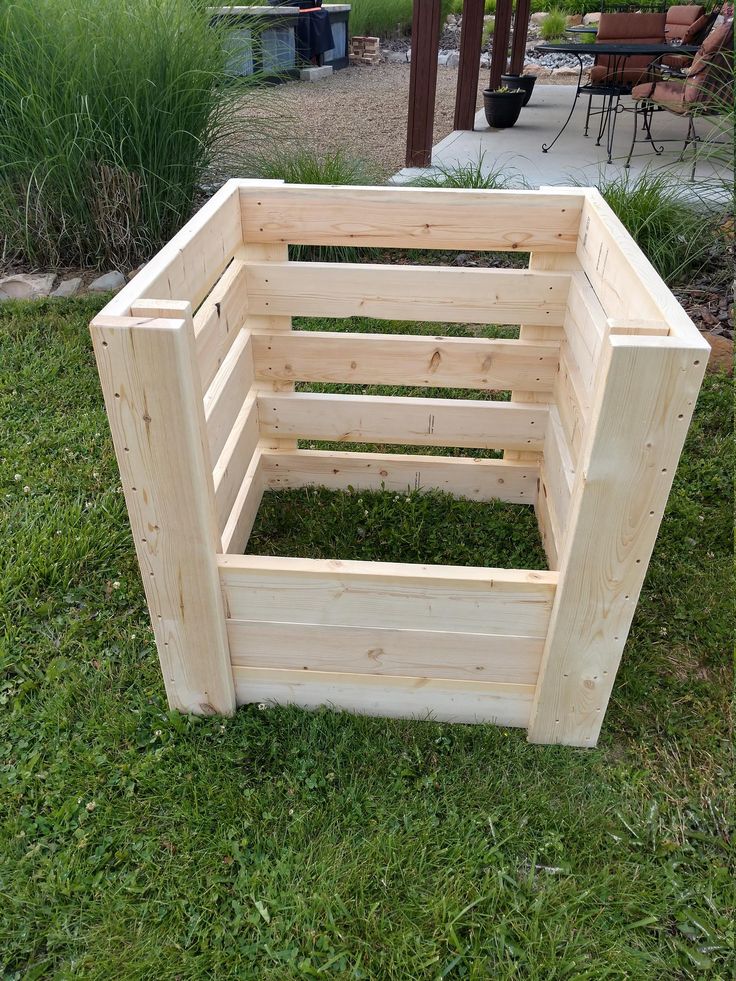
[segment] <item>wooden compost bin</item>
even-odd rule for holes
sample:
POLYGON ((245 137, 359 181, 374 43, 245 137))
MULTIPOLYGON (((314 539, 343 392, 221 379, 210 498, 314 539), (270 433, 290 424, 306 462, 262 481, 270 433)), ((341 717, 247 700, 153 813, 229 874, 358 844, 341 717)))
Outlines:
POLYGON ((230 181, 91 323, 94 348, 169 702, 185 712, 230 714, 243 702, 330 704, 356 712, 527 727, 531 742, 595 746, 708 357, 707 344, 599 194, 586 188, 498 191, 303 186, 264 181, 230 181), (264 489, 310 485, 380 489, 435 488, 468 498, 534 505, 550 571, 452 567, 243 555, 264 489), (288 261, 288 244, 530 252, 528 270, 288 261), (290 331, 294 315, 522 325, 519 341, 290 331), (511 401, 355 396, 295 392, 296 381, 512 390, 511 401), (504 459, 316 451, 296 448, 297 439, 503 449, 504 459))

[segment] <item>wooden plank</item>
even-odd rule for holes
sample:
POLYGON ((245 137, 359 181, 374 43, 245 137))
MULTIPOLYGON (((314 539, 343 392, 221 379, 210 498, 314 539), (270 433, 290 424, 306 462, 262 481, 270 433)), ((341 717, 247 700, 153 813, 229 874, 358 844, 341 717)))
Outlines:
POLYGON ((565 332, 565 340, 577 367, 586 399, 590 400, 600 360, 603 343, 608 334, 607 317, 596 294, 587 278, 582 272, 573 273, 568 296, 568 305, 564 322, 565 332))
POLYGON ((254 393, 246 397, 228 436, 221 454, 213 470, 216 510, 219 529, 224 529, 233 508, 237 496, 254 455, 260 438, 257 397, 254 393))
POLYGON ((399 187, 353 187, 289 185, 262 187, 258 182, 240 181, 244 242, 377 247, 381 248, 495 251, 576 252, 584 193, 579 189, 567 189, 563 192, 502 190, 434 189, 399 187))
POLYGON ((559 570, 559 556, 557 548, 557 541, 560 536, 559 529, 556 529, 548 505, 548 499, 544 493, 538 493, 535 505, 535 511, 537 518, 540 536, 547 560, 548 568, 554 570, 559 570))
POLYGON ((539 495, 545 495, 547 508, 551 519, 556 551, 559 555, 563 550, 565 533, 567 528, 570 503, 574 478, 574 466, 557 407, 551 406, 540 472, 540 484, 539 495))
POLYGON ((560 326, 563 322, 570 278, 568 273, 539 273, 521 270, 396 265, 308 262, 251 263, 247 266, 246 277, 250 311, 255 314, 326 317, 361 317, 453 323, 514 324, 529 321, 560 326))
POLYGON ((560 557, 560 578, 529 731, 530 741, 585 746, 595 745, 702 379, 706 361, 698 346, 688 347, 671 338, 611 336, 603 346, 601 371, 590 425, 577 471, 564 550, 560 557))
POLYGON ((453 130, 473 130, 478 94, 478 85, 485 7, 485 0, 463 0, 458 75, 456 86, 454 121, 453 130))
POLYGON ((501 500, 513 503, 533 505, 536 498, 538 471, 536 465, 518 464, 497 460, 403 454, 355 453, 327 451, 298 450, 291 452, 264 452, 262 457, 264 478, 269 490, 317 485, 333 489, 382 490, 404 493, 408 490, 439 490, 473 500, 501 500))
POLYGON ((211 464, 215 467, 254 381, 254 373, 251 338, 247 331, 241 330, 237 335, 217 374, 204 397, 204 407, 211 464))
POLYGON ((375 627, 324 626, 319 624, 228 620, 227 628, 233 665, 312 671, 336 671, 374 675, 422 676, 463 680, 535 685, 537 679, 543 644, 542 638, 413 630, 398 630, 375 627))
POLYGON ((525 727, 528 722, 533 690, 533 686, 489 684, 444 679, 381 677, 322 672, 307 672, 235 666, 233 670, 238 704, 259 703, 290 704, 309 709, 325 706, 349 712, 393 718, 412 718, 461 723, 486 722, 499 725, 525 727))
POLYGON ((170 707, 199 714, 233 713, 235 701, 223 606, 215 560, 219 541, 202 403, 191 326, 184 320, 161 319, 123 324, 99 315, 90 328, 134 540, 170 707))
POLYGON ((572 458, 573 464, 577 463, 590 413, 590 406, 580 374, 569 347, 566 341, 562 343, 559 370, 555 385, 553 398, 558 410, 572 458))
POLYGON ((238 181, 231 180, 224 185, 157 254, 101 311, 102 316, 127 316, 133 303, 140 298, 189 301, 194 309, 200 304, 231 259, 242 240, 242 227, 240 205, 240 186, 238 181))
POLYGON ((577 253, 583 268, 603 305, 610 315, 620 319, 644 319, 666 324, 671 335, 690 345, 702 342, 696 327, 628 232, 597 190, 593 188, 586 188, 577 253))
POLYGON ((387 628, 451 631, 537 637, 545 636, 557 575, 549 572, 416 565, 393 563, 224 555, 218 559, 228 618, 242 620, 263 619, 294 623, 314 623, 371 627, 378 624, 387 628))
POLYGON ((224 360, 234 340, 245 323, 248 310, 245 269, 243 259, 237 256, 227 268, 195 315, 194 326, 203 393, 208 389, 224 360))
POLYGON ((413 4, 412 33, 412 59, 410 69, 409 104, 405 161, 407 167, 427 167, 431 164, 438 56, 441 14, 441 0, 424 0, 413 4))
POLYGON ((531 0, 517 0, 514 15, 511 55, 509 70, 510 74, 520 75, 523 73, 531 9, 531 0))
POLYGON ((289 334, 256 334, 253 339, 256 377, 280 385, 286 382, 307 381, 503 390, 522 384, 534 391, 552 392, 559 358, 559 343, 476 338, 426 337, 409 335, 351 334, 328 332, 297 331, 289 334))
POLYGON ((447 446, 486 449, 542 449, 548 407, 519 405, 514 403, 474 400, 370 396, 331 395, 318 393, 290 393, 258 396, 259 414, 262 435, 363 443, 376 443, 427 446, 447 446))
POLYGON ((222 552, 241 554, 245 548, 258 512, 264 490, 264 484, 261 466, 261 450, 257 447, 236 497, 231 511, 222 533, 222 552))

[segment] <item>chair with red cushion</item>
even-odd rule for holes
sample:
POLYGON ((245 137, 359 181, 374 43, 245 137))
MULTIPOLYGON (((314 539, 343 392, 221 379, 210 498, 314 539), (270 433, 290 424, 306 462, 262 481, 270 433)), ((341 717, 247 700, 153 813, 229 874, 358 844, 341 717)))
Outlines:
MULTIPOLYGON (((631 44, 665 43, 666 13, 602 13, 595 42, 631 44)), ((598 55, 590 73, 590 82, 591 86, 606 85, 634 85, 652 78, 649 67, 652 60, 651 56, 638 54, 624 57, 609 55, 598 55)))
POLYGON ((713 30, 700 47, 684 79, 662 79, 650 81, 636 85, 631 93, 635 103, 634 134, 626 165, 629 166, 636 139, 639 113, 643 113, 646 124, 647 113, 651 114, 656 110, 663 110, 688 118, 688 129, 680 160, 691 143, 694 147, 691 179, 694 179, 697 162, 697 146, 699 139, 696 134, 694 121, 696 116, 716 115, 727 112, 733 101, 733 51, 734 33, 733 20, 729 20, 713 30))
MULTIPOLYGON (((718 8, 714 9, 710 14, 706 14, 705 9, 698 5, 678 5, 669 8, 667 12, 666 29, 666 38, 668 42, 677 41, 686 45, 694 45, 701 44, 705 39, 714 25, 718 15, 718 8)), ((663 58, 661 64, 681 72, 690 63, 691 59, 688 55, 668 55, 663 58)))

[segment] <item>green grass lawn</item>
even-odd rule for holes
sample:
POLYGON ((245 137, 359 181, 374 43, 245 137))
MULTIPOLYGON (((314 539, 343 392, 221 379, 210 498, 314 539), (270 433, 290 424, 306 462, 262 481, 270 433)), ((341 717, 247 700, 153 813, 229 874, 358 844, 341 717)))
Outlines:
MULTIPOLYGON (((229 720, 187 718, 167 711, 86 327, 98 300, 0 305, 0 508, 2 646, 0 660, 0 978, 275 979, 633 979, 731 978, 734 966, 734 888, 728 872, 733 775, 729 713, 732 606, 732 394, 727 377, 707 377, 597 751, 531 746, 519 730, 359 718, 333 713, 250 707, 229 720)), ((410 557, 433 508, 418 494, 389 543, 410 557)), ((385 498, 366 507, 373 530, 387 527, 385 498)), ((338 504, 334 525, 327 506, 320 525, 328 540, 343 517, 338 504)), ((262 516, 259 533, 279 537, 262 516)))

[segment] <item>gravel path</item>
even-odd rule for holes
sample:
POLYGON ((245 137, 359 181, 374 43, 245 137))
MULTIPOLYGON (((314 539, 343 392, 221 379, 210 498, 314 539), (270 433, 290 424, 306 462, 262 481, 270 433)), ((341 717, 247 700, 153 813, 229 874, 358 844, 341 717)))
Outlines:
MULTIPOLYGON (((364 159, 377 170, 376 179, 386 179, 404 166, 409 87, 409 64, 383 63, 377 66, 351 67, 337 72, 327 79, 316 83, 291 82, 266 90, 258 90, 259 112, 279 121, 284 140, 302 148, 312 148, 317 154, 342 150, 346 156, 364 159)), ((434 134, 434 144, 452 132, 457 70, 440 66, 438 70, 434 134)), ((487 86, 488 70, 481 70, 477 107, 482 105, 481 91, 487 86)))

